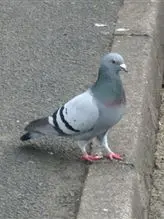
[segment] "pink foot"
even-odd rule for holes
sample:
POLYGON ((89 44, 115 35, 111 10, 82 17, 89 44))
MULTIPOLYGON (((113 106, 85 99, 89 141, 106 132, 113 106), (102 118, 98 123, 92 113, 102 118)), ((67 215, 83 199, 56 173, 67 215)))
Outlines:
POLYGON ((123 158, 118 154, 116 154, 112 152, 108 154, 107 153, 106 158, 111 160, 115 159, 119 160, 123 160, 123 158))
POLYGON ((90 161, 94 161, 102 159, 102 156, 96 155, 89 155, 88 154, 81 156, 82 161, 83 160, 90 161))

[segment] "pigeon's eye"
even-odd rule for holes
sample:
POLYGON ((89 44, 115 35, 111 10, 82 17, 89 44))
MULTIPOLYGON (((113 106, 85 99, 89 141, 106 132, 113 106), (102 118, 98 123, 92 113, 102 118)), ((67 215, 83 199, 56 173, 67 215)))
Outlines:
POLYGON ((112 60, 112 63, 116 63, 116 61, 114 60, 112 60))

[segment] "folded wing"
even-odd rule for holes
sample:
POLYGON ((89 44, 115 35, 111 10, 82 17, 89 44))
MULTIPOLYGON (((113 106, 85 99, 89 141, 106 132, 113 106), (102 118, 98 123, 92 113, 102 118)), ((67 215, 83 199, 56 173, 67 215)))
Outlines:
POLYGON ((94 99, 89 90, 75 97, 68 102, 60 108, 54 113, 52 117, 50 115, 49 119, 49 123, 51 123, 61 136, 62 135, 75 135, 87 132, 93 129, 96 123, 99 116, 99 111, 96 103, 94 99))

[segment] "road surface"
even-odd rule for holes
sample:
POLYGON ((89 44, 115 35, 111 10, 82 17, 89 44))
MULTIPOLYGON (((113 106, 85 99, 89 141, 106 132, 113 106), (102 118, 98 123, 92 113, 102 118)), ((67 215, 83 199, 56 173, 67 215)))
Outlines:
POLYGON ((0 219, 7 219, 71 219, 75 218, 77 213, 83 184, 87 170, 87 165, 79 161, 80 151, 74 142, 57 138, 41 139, 36 142, 24 144, 20 142, 19 138, 23 131, 24 126, 30 121, 37 118, 51 114, 60 105, 75 95, 82 91, 96 79, 97 71, 99 64, 100 56, 106 51, 110 50, 118 11, 122 4, 122 0, 104 0, 103 2, 98 0, 44 0, 39 1, 35 0, 6 0, 0 2, 0 48, 1 52, 0 59, 0 128, 1 132, 0 141, 0 219), (98 24, 104 24, 103 28, 98 24))

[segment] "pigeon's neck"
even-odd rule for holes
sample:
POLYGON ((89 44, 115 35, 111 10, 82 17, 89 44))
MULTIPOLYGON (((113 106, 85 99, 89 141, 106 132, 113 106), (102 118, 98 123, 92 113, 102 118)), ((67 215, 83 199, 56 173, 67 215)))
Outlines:
POLYGON ((96 99, 97 99, 104 104, 108 106, 115 105, 123 104, 126 102, 124 89, 122 83, 121 79, 119 74, 113 73, 110 72, 109 68, 108 68, 105 66, 101 66, 99 70, 99 72, 97 80, 94 84, 91 89, 96 99))

